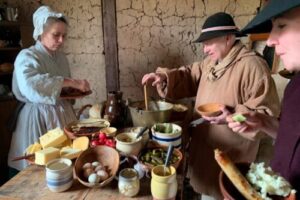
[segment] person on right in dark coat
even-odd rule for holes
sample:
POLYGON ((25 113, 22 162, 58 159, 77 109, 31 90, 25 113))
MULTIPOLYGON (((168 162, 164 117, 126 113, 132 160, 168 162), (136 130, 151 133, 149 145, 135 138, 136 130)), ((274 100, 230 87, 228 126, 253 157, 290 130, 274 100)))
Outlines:
POLYGON ((282 109, 280 119, 256 112, 243 113, 247 120, 243 122, 235 122, 231 116, 227 117, 228 125, 234 132, 243 133, 250 133, 254 131, 263 131, 275 139, 275 151, 271 163, 272 169, 288 180, 291 184, 293 188, 297 190, 296 197, 300 200, 300 102, 300 50, 300 0, 271 0, 242 31, 244 33, 258 33, 271 32, 267 41, 267 46, 275 47, 276 54, 279 56, 287 70, 296 74, 286 87, 282 103, 282 109))

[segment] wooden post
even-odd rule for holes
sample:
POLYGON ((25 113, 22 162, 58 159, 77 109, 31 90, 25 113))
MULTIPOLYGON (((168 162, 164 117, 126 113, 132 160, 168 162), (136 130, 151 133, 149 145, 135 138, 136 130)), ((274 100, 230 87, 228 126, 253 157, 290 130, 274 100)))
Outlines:
POLYGON ((117 35, 116 11, 116 0, 102 0, 102 18, 104 45, 105 64, 106 74, 106 88, 108 92, 111 91, 116 91, 120 89, 119 72, 118 52, 117 35))

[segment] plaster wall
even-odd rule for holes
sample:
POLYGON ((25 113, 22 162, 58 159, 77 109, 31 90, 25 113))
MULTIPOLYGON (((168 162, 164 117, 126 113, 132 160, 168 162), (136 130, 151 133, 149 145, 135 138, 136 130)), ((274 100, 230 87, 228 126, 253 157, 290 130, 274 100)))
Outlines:
MULTIPOLYGON (((255 14, 262 0, 255 0, 251 1, 245 0, 223 0, 225 1, 214 0, 116 0, 117 12, 117 32, 118 36, 120 80, 121 90, 124 94, 124 98, 129 98, 136 100, 143 98, 143 92, 141 84, 141 79, 144 74, 154 71, 159 66, 170 67, 177 67, 203 59, 202 45, 193 43, 193 41, 199 36, 203 22, 210 15, 216 12, 223 11, 232 14, 238 27, 242 28, 255 14)), ((72 76, 78 78, 83 78, 88 80, 92 86, 93 94, 76 102, 75 107, 80 108, 83 104, 100 102, 106 99, 105 63, 104 59, 103 50, 102 18, 101 13, 101 0, 91 0, 87 1, 75 0, 44 0, 40 1, 26 0, 8 0, 9 4, 19 7, 22 14, 20 17, 21 22, 27 24, 32 24, 32 14, 39 5, 39 2, 50 6, 56 10, 64 13, 69 19, 69 31, 64 50, 67 54, 70 63, 72 76)), ((155 88, 149 87, 149 95, 156 96, 155 88)), ((248 39, 243 39, 246 43, 248 39)), ((6 0, 0 0, 1 3, 6 0)))
MULTIPOLYGON (((256 11, 260 4, 259 0, 250 1, 244 0, 227 0, 223 1, 215 0, 124 0, 117 0, 117 15, 118 35, 119 53, 120 81, 121 89, 127 97, 134 99, 143 99, 143 90, 141 84, 142 76, 146 73, 152 72, 159 66, 167 67, 171 68, 183 65, 190 64, 203 58, 202 44, 192 43, 200 34, 202 25, 207 17, 217 12, 222 11, 229 13, 233 16, 237 26, 241 28, 255 15, 256 11)), ((149 95, 156 96, 156 93, 153 87, 148 87, 150 90, 149 95)))
MULTIPOLYGON (((69 24, 67 37, 64 48, 64 51, 67 55, 70 65, 72 77, 80 79, 87 79, 92 87, 93 93, 86 97, 76 101, 75 107, 79 108, 83 105, 103 101, 106 97, 105 65, 103 50, 102 18, 101 13, 101 0, 91 0, 87 1, 75 0, 44 0, 40 2, 45 5, 48 5, 55 10, 63 13, 67 16, 69 24)), ((20 9, 20 15, 19 20, 22 26, 32 26, 32 15, 34 12, 40 5, 38 1, 22 0, 11 0, 6 1, 9 5, 17 7, 20 9)), ((29 33, 27 37, 31 37, 29 33)))

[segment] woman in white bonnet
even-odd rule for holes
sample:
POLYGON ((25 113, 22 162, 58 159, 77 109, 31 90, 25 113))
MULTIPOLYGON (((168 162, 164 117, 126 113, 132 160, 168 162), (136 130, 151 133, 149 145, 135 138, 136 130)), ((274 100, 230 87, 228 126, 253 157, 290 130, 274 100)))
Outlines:
POLYGON ((89 83, 85 80, 74 79, 70 78, 70 71, 68 62, 64 53, 60 51, 65 39, 67 32, 67 22, 66 18, 62 13, 58 13, 52 10, 47 6, 42 6, 37 9, 33 15, 34 32, 33 37, 36 41, 35 45, 21 51, 16 58, 14 65, 15 67, 13 75, 13 92, 18 101, 25 103, 18 115, 15 129, 13 133, 8 159, 8 164, 11 172, 15 174, 19 170, 21 170, 27 166, 27 162, 23 160, 19 161, 10 161, 15 157, 22 155, 29 145, 39 141, 39 137, 48 131, 57 127, 63 128, 69 122, 76 120, 76 117, 70 101, 61 99, 60 95, 62 91, 67 88, 73 88, 85 92, 90 90, 89 83))

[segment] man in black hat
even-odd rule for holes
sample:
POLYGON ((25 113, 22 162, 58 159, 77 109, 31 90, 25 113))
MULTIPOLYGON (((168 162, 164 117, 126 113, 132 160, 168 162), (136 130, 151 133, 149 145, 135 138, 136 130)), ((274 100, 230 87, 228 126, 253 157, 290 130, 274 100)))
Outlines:
MULTIPOLYGON (((188 161, 188 176, 193 189, 198 193, 212 196, 217 199, 221 199, 218 183, 218 176, 220 169, 214 158, 213 152, 216 147, 228 153, 231 158, 236 162, 251 162, 255 160, 259 146, 261 133, 255 132, 248 134, 239 134, 235 133, 225 124, 226 118, 232 111, 243 112, 251 110, 277 116, 279 112, 279 101, 275 86, 266 63, 263 59, 254 52, 248 49, 236 38, 242 35, 239 31, 230 15, 226 13, 221 12, 208 17, 202 28, 201 35, 195 42, 203 42, 204 52, 207 56, 202 62, 196 62, 191 65, 171 69, 163 68, 158 68, 155 73, 145 74, 142 80, 142 84, 152 83, 156 87, 160 97, 178 99, 185 97, 196 97, 195 109, 202 104, 215 102, 223 105, 221 107, 222 113, 216 117, 209 117, 201 116, 208 122, 198 125, 190 134, 191 139, 189 151, 190 158, 188 161)), ((200 118, 195 113, 194 118, 200 118)))
POLYGON ((267 45, 275 47, 276 54, 280 57, 286 69, 291 72, 297 73, 291 80, 285 90, 282 104, 282 110, 279 122, 277 118, 250 112, 246 114, 247 120, 243 123, 237 123, 233 121, 231 117, 227 117, 228 125, 234 131, 245 134, 249 131, 262 130, 275 139, 276 139, 275 146, 274 156, 271 162, 271 167, 278 172, 290 182, 293 188, 297 190, 297 199, 300 199, 300 122, 300 74, 299 75, 300 67, 300 0, 271 0, 266 6, 242 31, 246 33, 254 33, 271 32, 267 41, 267 45))

